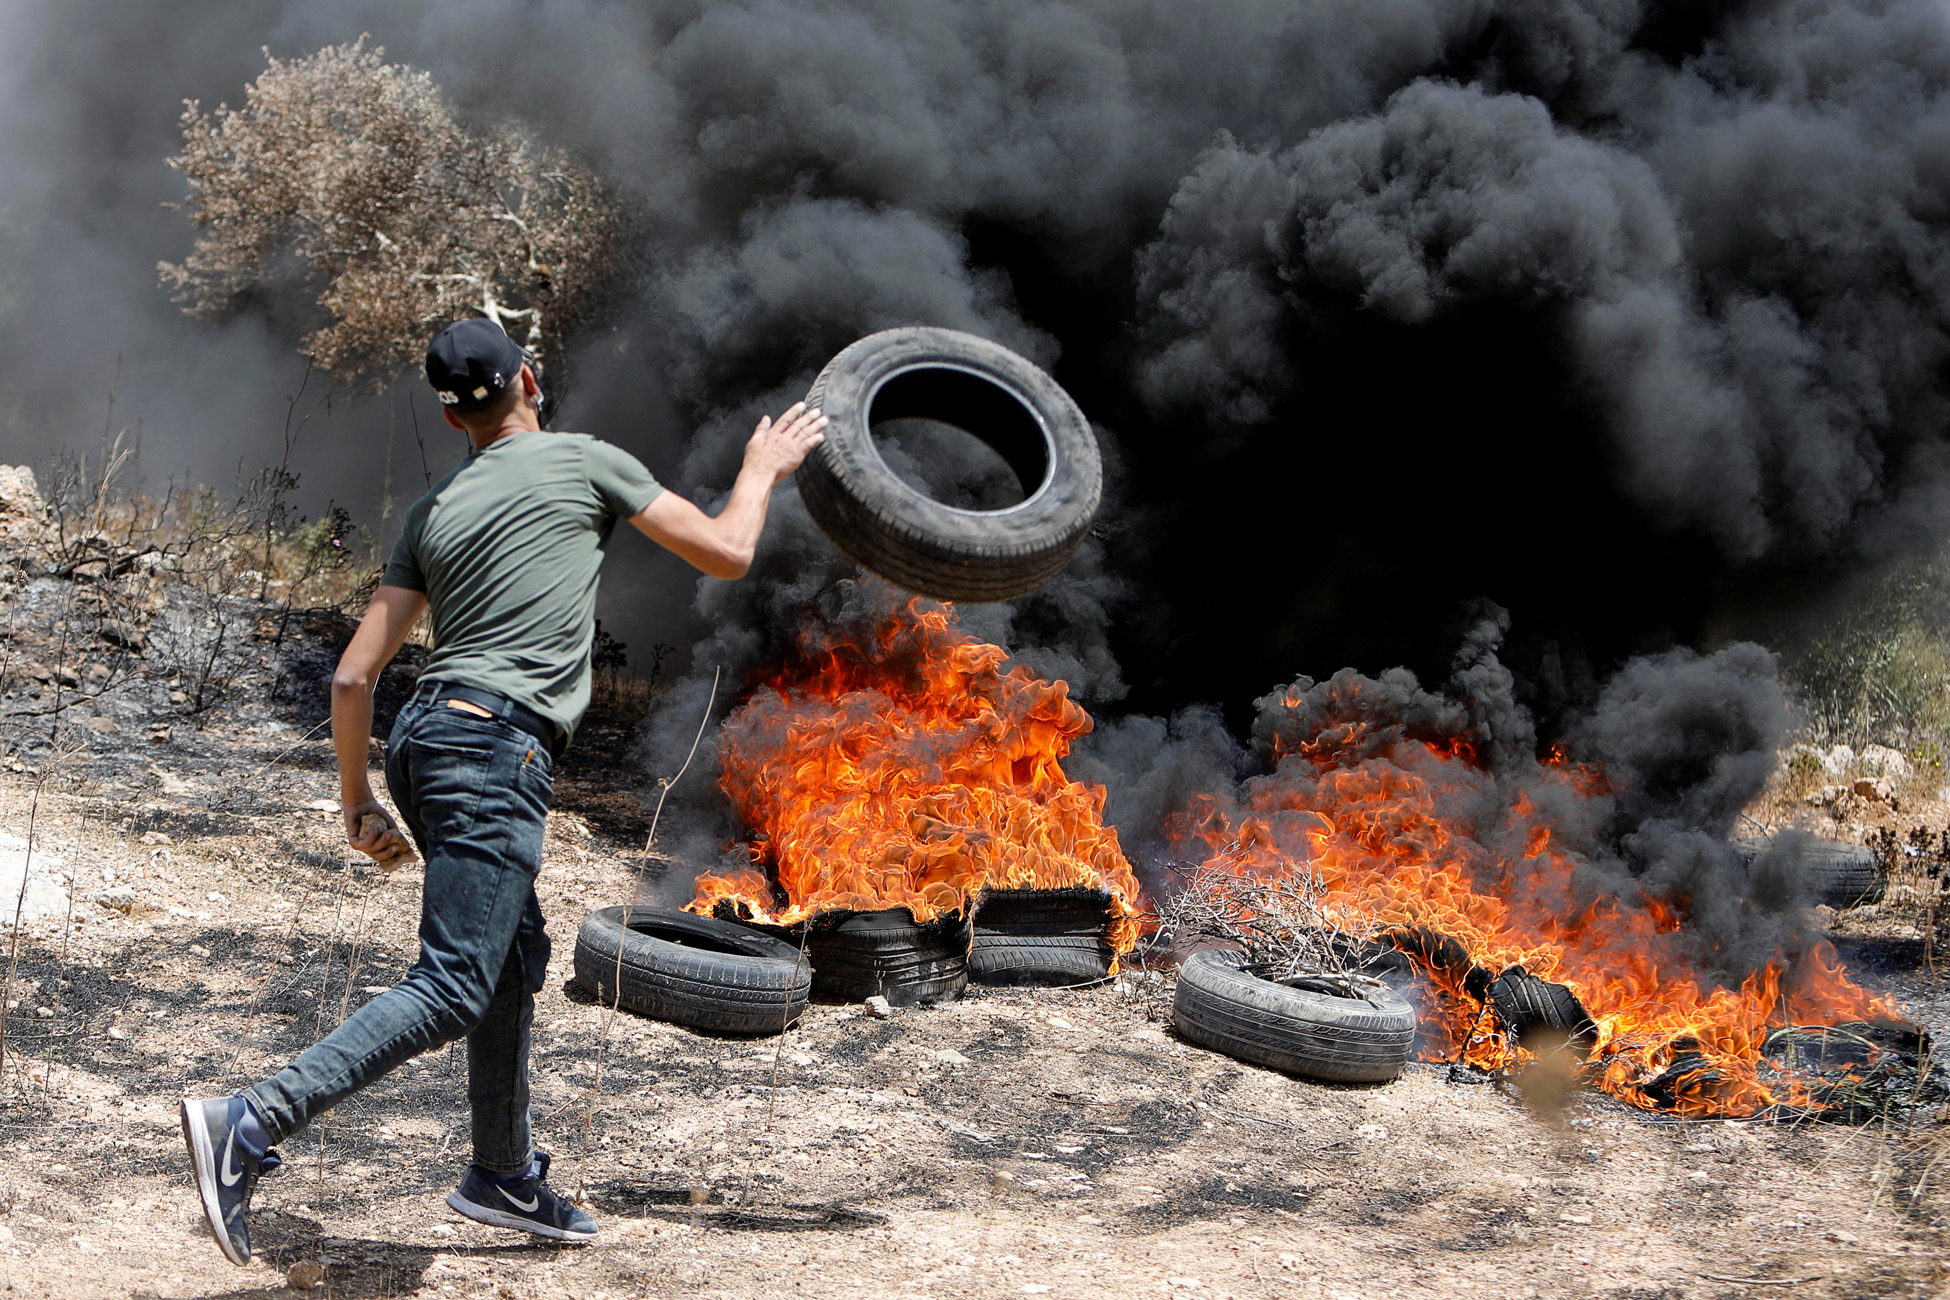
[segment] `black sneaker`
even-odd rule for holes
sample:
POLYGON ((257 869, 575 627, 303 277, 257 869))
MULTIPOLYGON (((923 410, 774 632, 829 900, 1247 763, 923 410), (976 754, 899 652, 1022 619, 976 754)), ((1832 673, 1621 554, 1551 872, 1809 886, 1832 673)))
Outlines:
POLYGON ((471 1165, 460 1187, 446 1199, 449 1206, 465 1217, 488 1225, 525 1231, 554 1240, 584 1243, 597 1235, 596 1221, 567 1199, 559 1196, 544 1184, 551 1158, 539 1150, 523 1176, 501 1176, 471 1165))
POLYGON ((239 1137, 237 1130, 248 1104, 239 1096, 202 1100, 186 1097, 178 1107, 193 1174, 212 1235, 231 1263, 245 1266, 252 1256, 245 1217, 257 1179, 274 1171, 283 1162, 273 1149, 254 1157, 239 1137))

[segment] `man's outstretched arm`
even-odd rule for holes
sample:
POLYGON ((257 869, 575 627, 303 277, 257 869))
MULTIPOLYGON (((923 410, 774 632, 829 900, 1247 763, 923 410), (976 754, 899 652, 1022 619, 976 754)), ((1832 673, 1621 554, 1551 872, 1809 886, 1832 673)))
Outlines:
POLYGON ((382 864, 410 852, 409 843, 374 797, 368 772, 374 684, 428 603, 424 594, 407 588, 381 585, 377 588, 356 633, 342 655, 332 680, 332 734, 340 772, 342 810, 350 846, 382 864), (384 820, 386 829, 370 835, 361 830, 361 821, 371 814, 384 820))
POLYGON ((749 570, 765 521, 771 493, 823 439, 827 418, 817 409, 798 402, 774 422, 768 417, 762 418, 746 447, 743 464, 728 502, 716 517, 707 515, 694 504, 673 492, 663 492, 630 522, 648 537, 715 579, 738 579, 749 570))

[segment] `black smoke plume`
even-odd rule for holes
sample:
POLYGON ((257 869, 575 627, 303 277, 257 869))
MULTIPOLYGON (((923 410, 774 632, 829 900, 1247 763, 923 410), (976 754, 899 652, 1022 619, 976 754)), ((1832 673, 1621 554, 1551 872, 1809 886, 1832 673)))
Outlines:
MULTIPOLYGON (((966 625, 1072 684, 1105 719, 1090 757, 1134 843, 1185 790, 1253 766, 1224 736, 1251 729, 1268 685, 1350 664, 1384 683, 1392 665, 1444 687, 1422 705, 1486 736, 1485 762, 1510 772, 1559 741, 1636 781, 1605 834, 1634 871, 1685 875, 1684 844, 1718 836, 1781 726, 1770 664, 1759 650, 1684 651, 1764 593, 1778 601, 1939 536, 1947 504, 1945 303, 1950 301, 1950 12, 1932 0, 1423 0, 1169 5, 1150 0, 735 0, 728 2, 241 0, 221 6, 42 0, 6 10, 0 154, 0 406, 10 460, 93 439, 121 356, 116 420, 143 420, 145 471, 215 478, 264 459, 303 364, 288 351, 308 304, 271 301, 219 328, 183 322, 154 283, 154 264, 188 247, 167 157, 181 98, 236 99, 263 61, 370 34, 394 58, 424 68, 481 123, 515 115, 589 160, 639 205, 646 271, 609 328, 584 341, 565 420, 639 451, 662 476, 707 502, 727 487, 751 422, 802 394, 823 360, 858 334, 893 323, 943 324, 992 336, 1048 365, 1098 423, 1113 475, 1099 539, 1061 582, 1012 606, 965 610, 966 625), (1468 632, 1485 596, 1510 612, 1508 633, 1468 632)), ((754 577, 729 588, 619 546, 601 613, 629 641, 695 644, 684 680, 654 725, 652 768, 674 770, 714 667, 737 689, 809 617, 848 617, 850 572, 785 491, 754 577)), ((321 413, 299 460, 310 492, 360 504, 382 535, 420 476, 416 415, 434 474, 458 452, 410 380, 388 395, 321 413)), ((912 430, 891 454, 952 492, 986 472, 943 440, 912 430)))

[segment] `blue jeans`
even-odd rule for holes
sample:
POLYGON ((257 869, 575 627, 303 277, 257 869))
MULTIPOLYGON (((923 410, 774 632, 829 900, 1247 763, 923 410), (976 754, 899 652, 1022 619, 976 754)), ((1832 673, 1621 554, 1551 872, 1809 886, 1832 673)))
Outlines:
POLYGON ((467 1038, 474 1163, 497 1174, 518 1174, 533 1158, 529 1118, 528 1052, 534 993, 543 987, 550 947, 535 890, 551 788, 552 759, 540 741, 509 723, 449 708, 429 686, 401 711, 391 734, 386 765, 387 786, 425 860, 419 957, 400 984, 368 1002, 286 1068, 246 1092, 273 1140, 282 1140, 340 1101, 377 1080, 408 1059, 462 1037, 467 1038))

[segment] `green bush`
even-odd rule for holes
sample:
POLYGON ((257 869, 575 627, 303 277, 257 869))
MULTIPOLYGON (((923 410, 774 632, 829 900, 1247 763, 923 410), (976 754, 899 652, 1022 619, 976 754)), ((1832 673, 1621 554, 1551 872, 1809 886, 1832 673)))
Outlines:
POLYGON ((1950 553, 1940 552, 1909 560, 1862 584, 1833 611, 1785 637, 1783 669, 1789 688, 1805 711, 1810 738, 1820 744, 1889 744, 1913 753, 1921 752, 1941 769, 1944 740, 1950 729, 1950 553))

